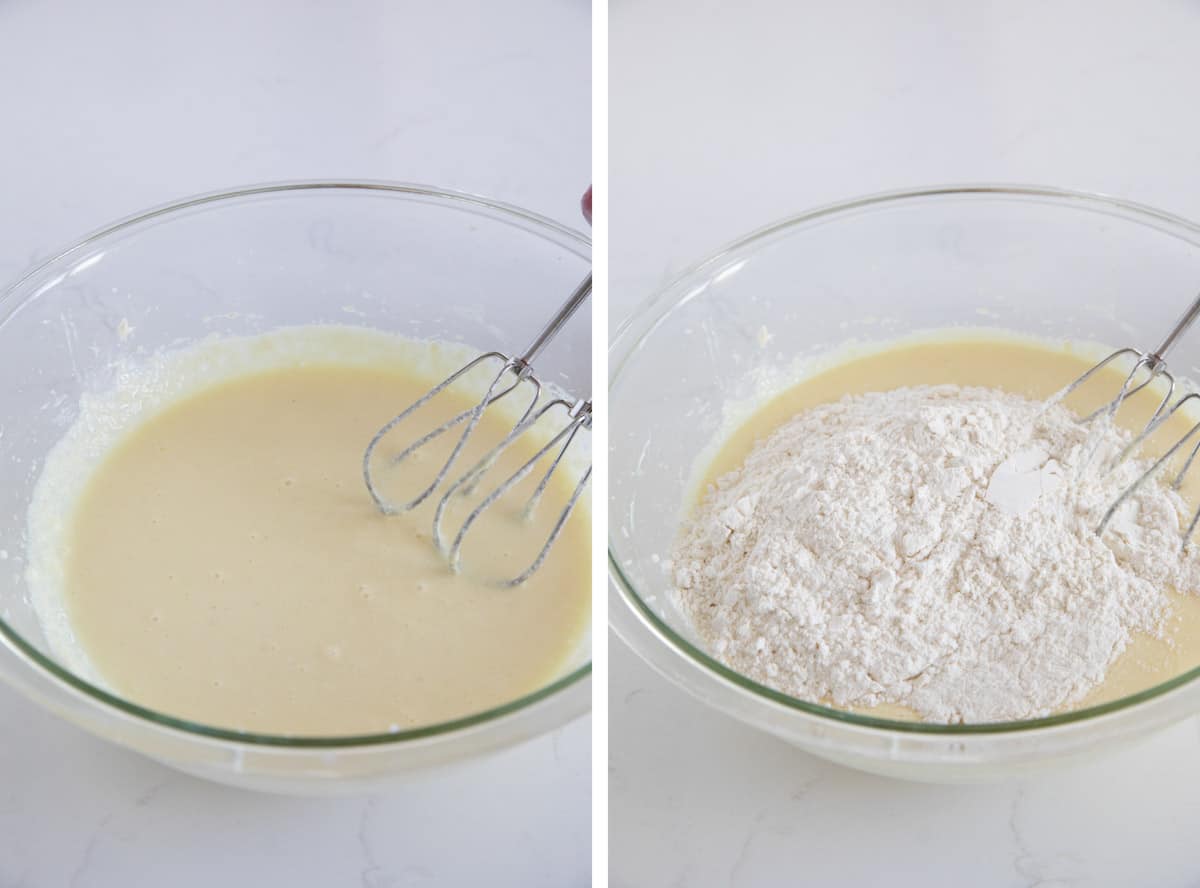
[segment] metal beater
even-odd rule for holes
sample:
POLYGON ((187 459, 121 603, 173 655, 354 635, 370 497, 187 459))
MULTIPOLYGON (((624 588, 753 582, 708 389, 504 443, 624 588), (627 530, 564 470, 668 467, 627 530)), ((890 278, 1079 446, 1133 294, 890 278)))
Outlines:
MULTIPOLYGON (((508 395, 529 398, 512 430, 469 469, 448 486, 436 508, 433 524, 433 540, 457 572, 464 538, 478 518, 533 471, 545 456, 555 453, 523 511, 527 516, 536 507, 557 471, 573 464, 565 457, 581 431, 591 430, 591 401, 573 401, 557 398, 538 407, 544 387, 530 364, 591 294, 592 276, 587 276, 518 358, 497 351, 485 353, 465 364, 380 428, 368 444, 363 454, 363 480, 370 496, 382 513, 389 516, 417 508, 444 483, 487 408, 508 395), (428 485, 409 501, 397 503, 386 498, 375 483, 372 466, 374 451, 385 438, 429 402, 469 372, 492 363, 498 369, 477 403, 412 441, 389 461, 398 465, 434 439, 465 423, 457 442, 428 485), (503 452, 537 427, 545 428, 561 411, 565 423, 523 466, 498 485, 475 506, 456 532, 448 549, 443 544, 441 525, 450 497, 471 495, 503 452)), ((515 577, 501 582, 505 586, 519 585, 540 568, 582 494, 591 474, 590 463, 580 476, 551 533, 531 565, 515 577)))
MULTIPOLYGON (((1101 417, 1111 420, 1124 402, 1160 378, 1167 380, 1166 391, 1141 431, 1122 451, 1114 462, 1114 466, 1126 459, 1189 401, 1200 401, 1200 393, 1187 393, 1170 406, 1176 387, 1175 377, 1167 370, 1165 359, 1168 352, 1200 314, 1200 296, 1196 297, 1156 350, 1146 353, 1133 348, 1122 348, 1110 354, 1083 374, 1059 394, 1055 400, 1061 400, 1080 387, 1105 366, 1125 356, 1133 357, 1135 362, 1114 398, 1081 420, 1086 423, 1101 417), (1138 381, 1139 375, 1145 373, 1145 379, 1138 381)), ((1117 510, 1126 500, 1173 458, 1200 429, 1199 421, 1166 451, 1162 456, 1112 503, 1099 524, 1096 533, 1101 534, 1117 510)), ((1179 489, 1200 449, 1199 439, 1171 484, 1173 489, 1179 489)), ((1182 537, 1185 549, 1200 520, 1198 508, 1182 537)))
MULTIPOLYGON (((579 432, 591 428, 591 401, 586 399, 571 401, 555 398, 518 424, 508 436, 473 467, 447 488, 436 509, 433 525, 433 541, 440 550, 446 553, 452 569, 456 571, 460 568, 461 550, 466 534, 484 512, 528 476, 545 457, 553 453, 552 460, 522 510, 525 517, 531 516, 555 473, 579 432), (469 495, 499 455, 544 418, 555 412, 563 412, 566 421, 562 428, 519 468, 488 493, 461 524, 448 549, 442 544, 441 523, 446 507, 454 495, 469 495)), ((590 479, 591 469, 590 464, 581 474, 567 504, 560 514, 545 543, 529 567, 516 577, 504 581, 500 584, 509 587, 521 584, 541 566, 590 479)))

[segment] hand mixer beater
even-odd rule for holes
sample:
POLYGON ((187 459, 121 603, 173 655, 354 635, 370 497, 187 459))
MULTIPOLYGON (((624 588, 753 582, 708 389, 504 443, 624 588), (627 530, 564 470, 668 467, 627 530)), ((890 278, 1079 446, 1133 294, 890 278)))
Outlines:
POLYGON ((447 479, 487 409, 506 398, 523 398, 517 409, 519 417, 509 432, 461 475, 445 487, 434 512, 432 539, 455 571, 459 570, 464 539, 480 517, 510 492, 545 460, 550 461, 522 510, 527 517, 537 507, 556 473, 566 471, 578 472, 578 478, 548 537, 530 564, 516 576, 501 581, 502 586, 517 586, 540 568, 576 506, 591 476, 591 467, 580 468, 580 460, 567 457, 579 440, 579 433, 591 428, 591 401, 556 398, 539 405, 545 388, 530 364, 591 294, 592 280, 589 273, 521 355, 515 358, 498 351, 484 353, 455 371, 379 429, 364 450, 362 468, 364 483, 375 505, 386 515, 409 511, 423 504, 447 479), (456 442, 427 485, 409 499, 398 503, 384 495, 376 482, 374 453, 385 438, 418 418, 422 408, 469 373, 490 366, 496 370, 475 405, 418 436, 387 461, 392 465, 401 465, 429 443, 461 426, 456 442), (442 526, 451 499, 473 494, 505 451, 557 421, 561 424, 518 469, 502 480, 473 507, 446 546, 442 526))
MULTIPOLYGON (((1134 363, 1114 398, 1083 418, 1086 423, 1103 417, 1106 422, 1113 418, 1124 403, 1160 378, 1166 380, 1165 390, 1153 412, 1141 430, 1118 455, 1112 467, 1125 460, 1190 401, 1200 402, 1200 393, 1189 392, 1171 404, 1177 385, 1175 377, 1167 370, 1165 358, 1168 352, 1200 314, 1200 295, 1181 316, 1159 346, 1153 352, 1143 352, 1134 348, 1122 348, 1110 354, 1083 374, 1060 393, 1056 400, 1060 400, 1078 389, 1107 366, 1123 358, 1134 358, 1134 363)), ((1116 512, 1126 500, 1159 472, 1200 430, 1199 421, 1177 440, 1131 485, 1122 492, 1106 511, 1095 531, 1101 534, 1116 512)), ((1171 483, 1173 490, 1180 488, 1200 450, 1199 438, 1171 483)), ((1182 544, 1185 549, 1200 520, 1199 507, 1182 535, 1182 544)))

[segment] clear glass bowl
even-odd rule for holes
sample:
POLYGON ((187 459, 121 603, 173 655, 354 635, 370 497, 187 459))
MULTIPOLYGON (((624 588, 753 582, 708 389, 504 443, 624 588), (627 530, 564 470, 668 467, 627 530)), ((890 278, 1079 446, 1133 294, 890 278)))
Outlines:
MULTIPOLYGON (((114 224, 60 253, 0 296, 0 604, 0 676, 37 702, 102 737, 199 776, 253 788, 299 792, 351 789, 477 756, 558 727, 588 710, 590 703, 590 642, 551 684, 510 704, 455 721, 392 734, 346 737, 297 737, 244 734, 173 718, 114 696, 63 669, 47 645, 30 602, 24 576, 26 511, 45 454, 74 419, 81 393, 111 385, 111 364, 121 356, 181 345, 210 334, 253 335, 284 326, 317 323, 361 325, 418 337, 464 342, 481 348, 522 349, 591 266, 588 237, 532 213, 477 197, 414 185, 366 182, 300 182, 258 186, 188 199, 114 224)), ((538 361, 540 373, 570 391, 590 391, 590 313, 580 312, 538 361)))
MULTIPOLYGON (((649 664, 712 707, 827 758, 861 769, 906 778, 945 781, 989 779, 1129 741, 1200 710, 1200 669, 1110 704, 1026 722, 941 726, 854 715, 777 693, 722 666, 705 653, 674 606, 662 562, 671 551, 696 461, 721 426, 722 406, 751 398, 763 376, 783 371, 798 358, 830 350, 852 338, 865 344, 932 328, 990 326, 1045 336, 1153 348, 1200 287, 1200 227, 1174 216, 1105 197, 1034 187, 960 186, 884 194, 815 210, 752 233, 686 273, 644 304, 616 335, 610 353, 610 619, 617 634, 649 664)), ((1200 330, 1193 330, 1170 356, 1175 372, 1200 376, 1200 330)))

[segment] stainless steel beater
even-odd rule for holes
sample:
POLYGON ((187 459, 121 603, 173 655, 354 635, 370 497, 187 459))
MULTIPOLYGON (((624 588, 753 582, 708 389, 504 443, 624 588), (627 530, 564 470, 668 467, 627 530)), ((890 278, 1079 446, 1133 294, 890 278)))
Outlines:
POLYGON ((1200 314, 1200 295, 1195 300, 1179 319, 1157 349, 1148 353, 1132 348, 1122 348, 1110 354, 1079 377, 1057 396, 1056 400, 1063 399, 1081 386, 1096 373, 1112 362, 1126 356, 1135 357, 1134 366, 1126 377, 1116 397, 1084 418, 1083 422, 1087 423, 1103 415, 1113 417, 1124 401, 1146 388, 1157 378, 1165 378, 1168 382, 1167 391, 1147 423, 1146 428, 1156 427, 1163 411, 1172 398, 1176 385, 1175 377, 1166 369, 1165 359, 1169 350, 1200 314), (1135 378, 1145 370, 1146 378, 1135 386, 1135 378))
MULTIPOLYGON (((578 434, 591 428, 592 405, 590 400, 554 399, 520 422, 510 434, 470 469, 447 488, 436 509, 433 525, 433 541, 440 550, 446 553, 453 571, 459 570, 462 546, 467 533, 484 512, 512 490, 546 458, 550 457, 549 465, 522 509, 523 518, 531 516, 578 434), (447 549, 442 541, 441 524, 446 509, 453 497, 470 495, 501 453, 547 417, 562 412, 567 422, 534 455, 487 494, 472 510, 460 526, 447 549)), ((540 568, 583 492, 590 478, 592 468, 589 464, 583 471, 546 541, 530 565, 516 577, 502 581, 503 586, 519 585, 540 568)))
MULTIPOLYGON (((591 401, 568 402, 559 398, 537 408, 544 388, 530 364, 591 294, 592 276, 588 275, 518 358, 499 352, 487 352, 465 364, 380 428, 364 450, 362 469, 364 482, 370 496, 382 513, 390 515, 411 510, 421 505, 446 479, 488 406, 523 389, 528 400, 512 430, 478 462, 450 485, 437 508, 434 520, 434 542, 458 571, 462 542, 467 531, 487 509, 528 475, 544 455, 561 446, 526 507, 527 514, 536 506, 555 472, 572 461, 563 459, 580 431, 590 427, 591 401), (401 463, 430 442, 460 425, 465 425, 451 451, 429 483, 410 500, 395 503, 382 494, 374 479, 373 456, 380 443, 433 399, 471 371, 491 364, 498 369, 476 404, 415 439, 388 461, 393 465, 401 463), (450 496, 472 492, 505 449, 551 416, 566 404, 566 424, 535 456, 472 510, 447 551, 441 544, 440 524, 450 496)), ((539 569, 578 501, 590 476, 590 464, 582 474, 550 535, 532 565, 515 578, 504 581, 503 585, 518 585, 539 569)))
MULTIPOLYGON (((1082 419, 1086 423, 1101 417, 1112 418, 1124 402, 1160 378, 1167 379, 1166 391, 1141 431, 1121 452, 1113 463, 1114 467, 1126 459, 1189 401, 1200 401, 1200 393, 1188 393, 1171 404, 1177 384, 1174 376, 1167 370, 1165 359, 1168 352, 1200 314, 1200 296, 1197 296, 1157 348, 1151 352, 1143 352, 1133 348, 1119 349, 1106 357, 1083 374, 1059 394, 1055 400, 1061 400, 1081 386, 1107 365, 1126 356, 1135 358, 1134 365, 1125 378, 1115 398, 1082 419), (1138 381, 1139 375, 1145 373, 1145 379, 1138 381)), ((1107 510, 1097 528, 1097 533, 1101 534, 1117 510, 1126 500, 1173 458, 1200 429, 1199 421, 1143 473, 1130 487, 1126 488, 1107 510)), ((1172 482, 1173 489, 1179 489, 1200 449, 1199 440, 1172 482)), ((1185 548, 1200 519, 1199 508, 1183 534, 1183 544, 1185 548)))

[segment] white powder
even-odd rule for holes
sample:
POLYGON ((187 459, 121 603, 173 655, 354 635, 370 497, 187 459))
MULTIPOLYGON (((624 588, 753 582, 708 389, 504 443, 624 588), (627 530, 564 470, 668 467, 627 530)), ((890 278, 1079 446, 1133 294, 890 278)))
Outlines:
POLYGON ((801 413, 755 447, 741 468, 719 479, 685 529, 673 563, 680 606, 714 654, 733 669, 793 696, 847 707, 897 703, 933 722, 975 722, 1031 718, 1079 700, 1101 680, 1136 631, 1158 634, 1168 605, 1163 590, 1200 591, 1200 559, 1194 546, 1180 556, 1180 530, 1190 516, 1182 497, 1160 484, 1146 484, 1116 515, 1101 538, 1093 532, 1106 508, 1148 465, 1131 460, 1109 473, 1100 470, 1129 438, 1112 427, 1091 433, 1099 447, 1090 469, 1076 472, 1090 434, 1067 410, 994 390, 946 385, 855 396, 801 413))

